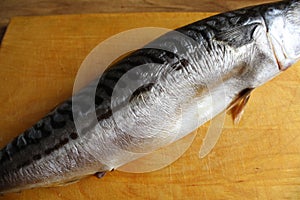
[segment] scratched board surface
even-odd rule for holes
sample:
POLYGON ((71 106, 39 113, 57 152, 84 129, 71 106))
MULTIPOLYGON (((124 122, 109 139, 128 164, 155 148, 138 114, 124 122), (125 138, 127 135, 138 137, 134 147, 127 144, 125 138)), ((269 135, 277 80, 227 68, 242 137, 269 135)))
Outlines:
MULTIPOLYGON (((210 154, 203 159, 198 159, 198 153, 209 124, 205 125, 197 130, 197 136, 191 147, 181 158, 171 165, 161 170, 143 174, 135 174, 116 171, 109 173, 102 179, 92 177, 86 178, 77 183, 63 187, 35 189, 0 197, 0 200, 8 199, 12 200, 25 199, 40 200, 49 199, 53 200, 82 199, 220 199, 300 199, 300 191, 300 63, 256 90, 253 94, 239 125, 234 126, 230 116, 227 116, 222 135, 216 146, 210 154)), ((14 137, 32 125, 60 102, 69 97, 72 93, 73 84, 77 71, 86 55, 100 42, 117 33, 134 28, 147 26, 169 28, 175 28, 211 15, 210 13, 134 13, 130 14, 109 14, 33 17, 20 17, 12 19, 0 49, 0 147, 2 147, 14 137)))

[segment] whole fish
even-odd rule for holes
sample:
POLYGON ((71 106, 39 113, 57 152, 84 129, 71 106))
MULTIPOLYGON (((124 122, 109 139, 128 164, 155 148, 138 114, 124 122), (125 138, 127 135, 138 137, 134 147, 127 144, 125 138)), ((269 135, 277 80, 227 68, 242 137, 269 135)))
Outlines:
POLYGON ((101 177, 107 172, 131 161, 146 153, 163 146, 187 134, 217 114, 227 110, 231 110, 236 121, 238 121, 249 98, 251 91, 279 74, 300 59, 300 0, 290 0, 250 7, 220 14, 188 25, 177 29, 158 38, 147 46, 128 55, 110 66, 102 75, 99 81, 94 81, 71 98, 58 106, 50 113, 3 148, 0 152, 0 193, 13 192, 36 187, 47 187, 71 183, 85 176, 95 174, 101 177), (209 104, 208 97, 211 93, 217 99, 216 104, 205 107, 209 104), (132 84, 140 87, 126 90, 127 86, 132 84), (118 90, 117 95, 115 93, 116 88, 124 88, 118 90), (91 96, 94 88, 95 96, 91 96), (126 91, 132 93, 126 96, 126 91), (200 116, 195 117, 200 112, 200 116))

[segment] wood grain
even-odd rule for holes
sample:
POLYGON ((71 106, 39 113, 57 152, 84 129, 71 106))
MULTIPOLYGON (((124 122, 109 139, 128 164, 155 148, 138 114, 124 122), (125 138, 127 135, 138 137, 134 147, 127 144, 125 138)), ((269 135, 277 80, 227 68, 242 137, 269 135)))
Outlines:
MULTIPOLYGON (((34 189, 14 194, 4 195, 0 200, 13 200, 30 199, 34 200, 119 199, 292 199, 300 199, 300 137, 299 133, 300 123, 300 64, 298 64, 254 92, 241 122, 238 126, 233 126, 231 118, 227 117, 221 138, 212 152, 202 160, 198 158, 199 149, 209 123, 197 130, 198 134, 190 149, 178 160, 171 165, 159 171, 143 174, 132 174, 115 171, 108 174, 101 180, 94 177, 86 178, 75 184, 63 187, 34 189)), ((0 111, 0 146, 2 147, 14 137, 30 126, 52 109, 55 105, 68 97, 72 92, 73 82, 78 68, 85 57, 98 43, 115 34, 135 27, 153 26, 169 28, 174 28, 208 16, 208 13, 132 13, 130 14, 106 14, 36 17, 21 17, 13 18, 7 32, 0 49, 0 111)))
POLYGON ((246 6, 268 2, 272 0, 247 0, 243 1, 233 0, 217 0, 213 1, 209 0, 201 0, 197 1, 189 0, 184 1, 178 0, 154 1, 156 0, 132 0, 128 1, 120 0, 109 0, 111 1, 102 0, 27 0, 21 1, 17 0, 0 0, 0 42, 2 37, 10 19, 15 16, 39 16, 46 15, 69 14, 99 13, 126 12, 157 12, 161 11, 178 12, 188 11, 199 12, 222 12, 246 6))

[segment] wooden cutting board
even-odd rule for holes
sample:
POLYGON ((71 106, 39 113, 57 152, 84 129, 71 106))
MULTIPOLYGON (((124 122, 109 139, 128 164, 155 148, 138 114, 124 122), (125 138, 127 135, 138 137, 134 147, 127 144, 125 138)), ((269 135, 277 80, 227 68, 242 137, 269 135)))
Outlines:
MULTIPOLYGON (((300 199, 300 193, 300 81, 300 63, 293 67, 255 91, 251 98, 244 115, 239 125, 234 126, 230 116, 227 116, 222 135, 216 146, 208 156, 202 159, 198 157, 199 149, 209 124, 205 125, 197 130, 197 136, 191 147, 181 158, 171 165, 158 171, 142 174, 125 173, 117 171, 107 174, 102 180, 92 177, 86 178, 75 184, 63 187, 35 189, 3 196, 0 200, 8 199, 13 200, 23 199, 40 200, 49 199, 53 200, 84 199, 300 199)), ((131 14, 105 14, 83 15, 36 17, 20 17, 12 19, 0 49, 0 146, 2 147, 13 138, 30 126, 47 113, 56 105, 71 95, 73 84, 77 71, 87 54, 100 42, 113 35, 133 28, 150 26, 154 27, 175 28, 211 15, 211 13, 133 13, 131 14)))

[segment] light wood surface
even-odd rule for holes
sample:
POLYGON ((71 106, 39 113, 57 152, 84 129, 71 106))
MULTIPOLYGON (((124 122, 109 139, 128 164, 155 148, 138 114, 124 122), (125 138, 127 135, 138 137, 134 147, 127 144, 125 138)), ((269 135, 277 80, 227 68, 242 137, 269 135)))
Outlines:
POLYGON ((271 0, 245 0, 241 1, 237 0, 196 0, 198 1, 188 0, 183 1, 179 0, 164 0, 160 1, 148 0, 132 0, 128 1, 120 0, 68 0, 25 0, 21 1, 17 0, 0 0, 0 41, 11 18, 17 16, 37 16, 46 15, 69 14, 103 13, 122 12, 164 12, 168 11, 175 12, 193 11, 200 12, 222 12, 247 6, 256 4, 260 4, 273 1, 271 0))
MULTIPOLYGON (((191 147, 181 158, 171 165, 161 170, 145 174, 133 174, 115 171, 106 175, 102 180, 94 177, 86 178, 75 184, 63 187, 35 189, 3 196, 0 200, 19 200, 23 199, 42 200, 48 199, 55 200, 98 199, 300 199, 300 136, 299 132, 300 124, 300 65, 298 64, 255 91, 251 98, 240 124, 234 127, 230 116, 227 117, 222 136, 213 151, 203 159, 198 158, 199 149, 209 124, 198 129, 196 138, 191 147)), ((133 13, 131 14, 106 14, 13 18, 0 48, 0 111, 0 146, 2 147, 14 137, 33 124, 48 112, 57 104, 71 95, 74 79, 78 68, 85 57, 98 43, 115 34, 132 28, 150 26, 169 28, 175 28, 210 15, 209 13, 133 13)))

